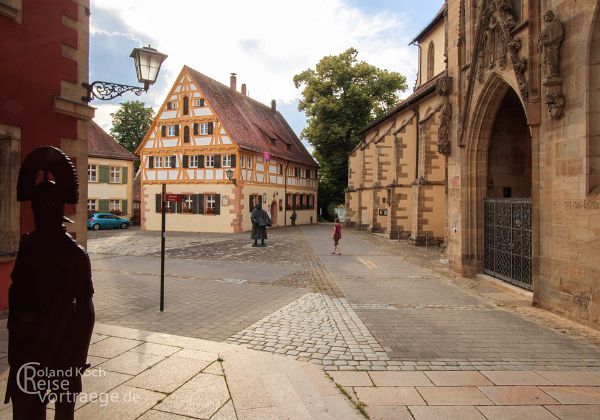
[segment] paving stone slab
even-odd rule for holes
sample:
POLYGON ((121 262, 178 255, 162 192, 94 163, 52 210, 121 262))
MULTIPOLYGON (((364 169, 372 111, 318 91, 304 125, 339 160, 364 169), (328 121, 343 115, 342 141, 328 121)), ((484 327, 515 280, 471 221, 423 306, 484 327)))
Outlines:
POLYGON ((165 393, 170 393, 174 391, 205 368, 211 362, 173 356, 164 360, 138 375, 127 383, 128 385, 165 393))
POLYGON ((486 405, 491 405, 492 403, 482 392, 475 387, 417 387, 418 391, 429 405, 442 405, 463 406, 486 405))
POLYGON ((481 371, 481 374, 485 376, 496 385, 553 385, 550 381, 544 377, 539 373, 531 371, 481 371))
POLYGON ((544 407, 558 417, 559 419, 578 420, 590 420, 598 418, 598 413, 600 413, 600 405, 551 405, 544 407))
POLYGON ((164 359, 164 357, 130 351, 128 351, 101 364, 99 367, 106 370, 128 374, 132 375, 136 375, 140 373, 164 359))
POLYGON ((521 420, 525 419, 530 420, 556 420, 556 416, 542 406, 482 406, 477 408, 485 415, 488 420, 521 420))
POLYGON ((131 420, 136 419, 141 415, 157 404, 160 400, 164 398, 164 394, 123 385, 111 391, 107 400, 97 400, 87 404, 77 411, 77 418, 85 419, 104 420, 131 420))
POLYGON ((355 387, 354 389, 359 401, 369 406, 390 406, 413 405, 425 405, 426 403, 414 387, 355 387))
POLYGON ((437 386, 472 386, 493 385, 486 377, 475 371, 429 371, 424 374, 437 386))
POLYGON ((579 387, 575 386, 556 386, 552 387, 540 387, 540 389, 555 399, 561 404, 585 404, 600 405, 600 387, 589 387, 583 386, 579 387))
POLYGON ((556 404, 557 400, 551 397, 539 388, 534 386, 482 386, 478 389, 497 405, 533 405, 556 404))
POLYGON ((415 420, 485 420, 485 418, 475 407, 457 406, 410 406, 409 409, 412 415, 415 420))
POLYGON ((379 371, 368 372, 375 386, 433 386, 433 384, 423 372, 404 372, 400 371, 396 372, 392 371, 388 371, 384 372, 379 371))

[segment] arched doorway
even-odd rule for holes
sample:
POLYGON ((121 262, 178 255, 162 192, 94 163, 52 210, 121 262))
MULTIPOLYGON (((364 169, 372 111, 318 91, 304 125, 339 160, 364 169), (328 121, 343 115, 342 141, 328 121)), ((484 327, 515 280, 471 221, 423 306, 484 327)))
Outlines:
POLYGON ((524 288, 532 289, 532 274, 531 235, 532 231, 531 214, 531 142, 526 117, 519 98, 511 88, 504 96, 493 123, 488 150, 487 169, 487 189, 484 207, 484 272, 524 288))
POLYGON ((272 226, 276 226, 278 225, 277 220, 278 207, 276 201, 273 201, 271 205, 271 218, 272 226))
POLYGON ((462 219, 463 223, 461 253, 463 272, 466 276, 484 272, 528 289, 532 289, 532 249, 531 245, 533 234, 531 219, 532 151, 529 128, 523 105, 515 89, 497 74, 491 74, 480 93, 468 127, 465 148, 465 163, 462 168, 464 183, 462 187, 462 219))

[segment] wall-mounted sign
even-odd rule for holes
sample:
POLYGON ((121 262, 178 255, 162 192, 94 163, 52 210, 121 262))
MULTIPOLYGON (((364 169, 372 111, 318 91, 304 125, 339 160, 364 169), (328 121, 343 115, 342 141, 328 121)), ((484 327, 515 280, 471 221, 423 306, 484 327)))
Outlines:
POLYGON ((181 194, 174 194, 168 193, 166 194, 165 195, 165 201, 170 202, 182 202, 183 200, 183 195, 181 194))
POLYGON ((379 216, 387 216, 388 214, 388 209, 386 208, 381 208, 383 209, 379 209, 378 212, 379 216))

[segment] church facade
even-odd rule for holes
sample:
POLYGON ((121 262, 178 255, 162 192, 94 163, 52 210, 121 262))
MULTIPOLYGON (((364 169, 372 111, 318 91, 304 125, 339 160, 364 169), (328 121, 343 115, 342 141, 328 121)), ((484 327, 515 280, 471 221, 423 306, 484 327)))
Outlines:
POLYGON ((448 190, 447 195, 447 254, 452 268, 459 273, 468 276, 484 273, 533 291, 533 303, 595 327, 600 327, 600 35, 599 3, 595 0, 457 0, 448 2, 448 15, 446 19, 448 75, 451 80, 450 102, 452 111, 449 132, 450 145, 447 155, 448 190))
POLYGON ((385 115, 372 123, 361 131, 361 140, 349 157, 348 187, 345 194, 346 224, 374 232, 380 232, 391 238, 405 238, 417 245, 443 242, 445 234, 445 156, 438 152, 438 139, 440 131, 447 128, 449 99, 447 93, 449 88, 445 60, 445 23, 446 7, 444 6, 413 41, 420 51, 417 79, 413 93, 385 115))

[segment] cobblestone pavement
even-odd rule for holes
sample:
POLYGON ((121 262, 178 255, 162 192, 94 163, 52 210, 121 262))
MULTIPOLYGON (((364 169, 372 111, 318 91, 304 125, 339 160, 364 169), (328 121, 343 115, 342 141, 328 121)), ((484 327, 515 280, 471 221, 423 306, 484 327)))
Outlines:
POLYGON ((417 248, 362 232, 344 231, 341 256, 331 255, 330 226, 316 225, 269 231, 269 248, 252 248, 246 235, 192 234, 167 234, 166 312, 158 313, 158 233, 137 231, 91 232, 89 242, 96 292, 97 317, 100 321, 129 327, 230 342, 319 364, 326 370, 388 370, 392 371, 467 370, 600 370, 600 333, 531 306, 528 299, 476 279, 452 278, 438 249, 417 248))

